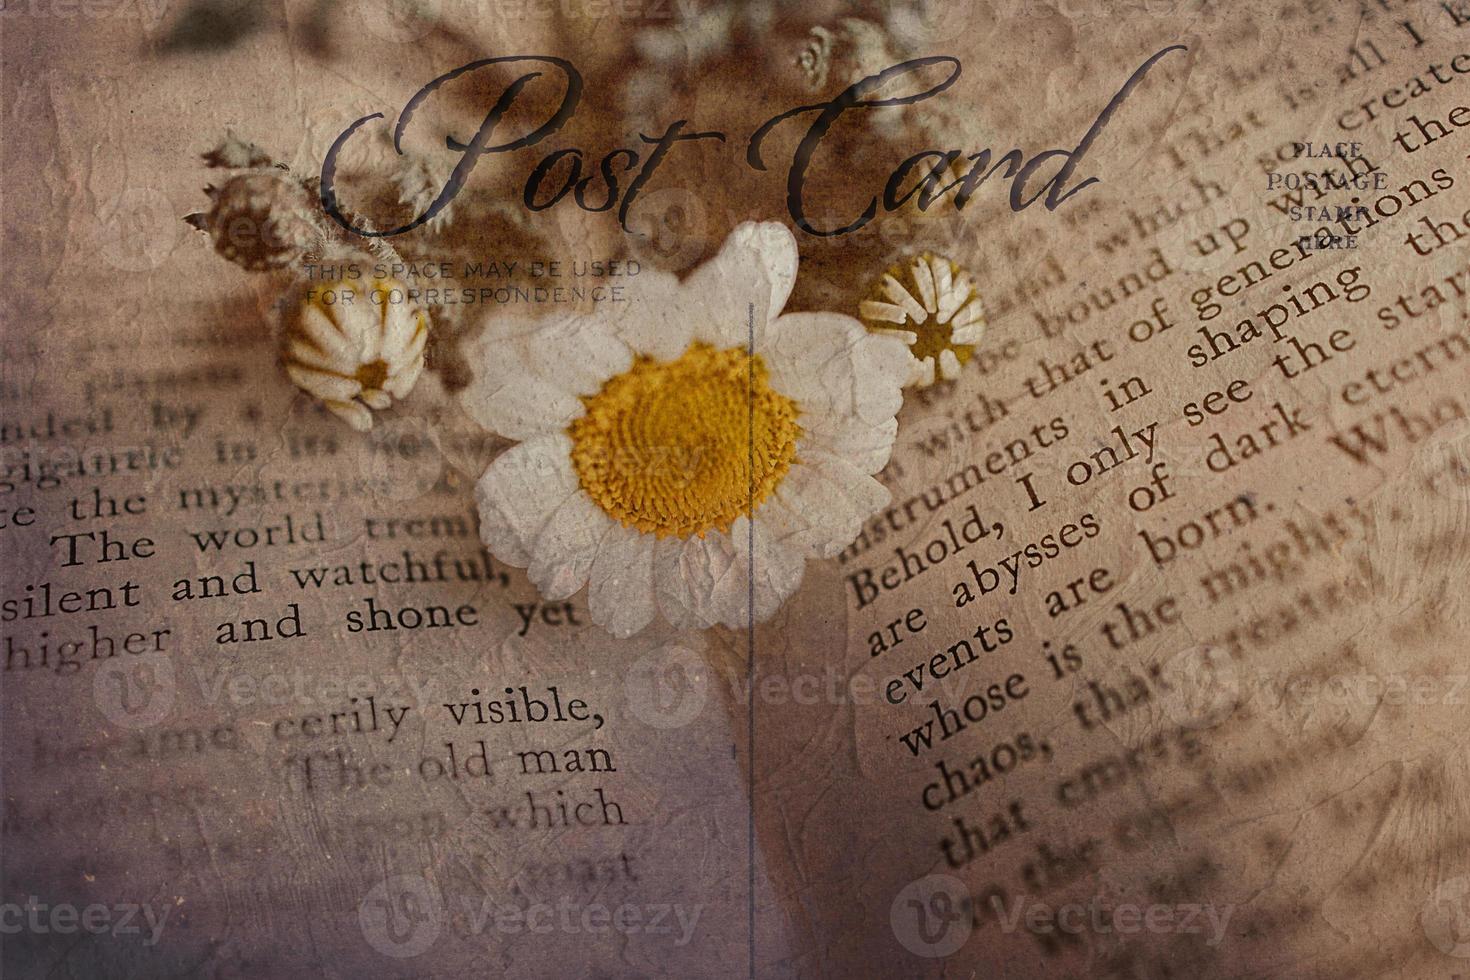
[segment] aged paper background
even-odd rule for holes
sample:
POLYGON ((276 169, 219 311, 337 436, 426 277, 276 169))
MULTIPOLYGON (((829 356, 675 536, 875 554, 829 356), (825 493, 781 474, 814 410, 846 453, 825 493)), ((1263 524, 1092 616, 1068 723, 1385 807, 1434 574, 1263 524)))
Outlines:
MULTIPOLYGON (((321 413, 280 376, 269 326, 281 285, 223 263, 181 217, 203 207, 201 154, 234 132, 307 174, 353 118, 397 109, 427 79, 478 56, 536 52, 571 58, 590 82, 576 121, 555 140, 600 154, 635 137, 631 76, 652 75, 658 113, 738 135, 807 98, 791 73, 813 25, 838 24, 850 6, 736 5, 768 32, 700 56, 692 28, 651 68, 649 36, 673 22, 659 5, 438 3, 435 22, 372 2, 62 4, 7 5, 0 23, 4 117, 3 601, 105 587, 133 606, 4 621, 2 966, 15 976, 801 976, 1452 977, 1470 954, 1465 626, 1470 504, 1465 236, 1470 236, 1470 9, 1454 2, 1216 4, 1196 1, 948 3, 915 20, 909 48, 961 59, 961 81, 915 111, 929 121, 891 144, 856 126, 812 182, 827 215, 848 215, 915 149, 1072 148, 1135 67, 1174 43, 1089 151, 1083 172, 1102 181, 1055 210, 1007 208, 1002 184, 982 187, 966 210, 893 215, 850 237, 803 240, 795 307, 848 310, 889 262, 914 250, 941 249, 973 271, 991 307, 989 336, 961 380, 906 402, 887 482, 898 516, 844 560, 809 565, 801 591, 759 629, 613 640, 581 616, 582 597, 546 610, 522 572, 492 561, 482 582, 300 588, 290 569, 479 556, 471 484, 502 443, 456 414, 435 377, 366 438, 321 413), (1378 181, 1304 204, 1368 207, 1352 248, 1296 249, 1295 240, 1335 221, 1293 220, 1269 172, 1344 169, 1349 160, 1293 158, 1293 144, 1339 144, 1378 181), (445 708, 525 686, 529 697, 581 699, 603 720, 467 726, 445 708), (473 627, 348 633, 369 598, 383 608, 472 605, 473 627), (65 928, 59 907, 135 908, 137 930, 65 928), (985 717, 915 753, 903 736, 969 703, 985 717), (535 773, 518 752, 610 756, 611 771, 535 773), (288 635, 228 647, 215 642, 221 623, 258 616, 288 635), (212 574, 260 591, 175 601, 176 582, 212 574), (80 666, 22 666, 45 643, 80 642, 80 666), (25 475, 42 458, 94 467, 53 485, 25 475), (963 638, 979 656, 951 675, 921 678, 963 638), (943 772, 1002 770, 954 799, 943 772), (359 732, 367 699, 405 720, 359 732), (965 824, 987 841, 956 866, 965 824), (968 541, 971 510, 1001 534, 968 541), (595 816, 550 827, 562 802, 595 816), (227 530, 232 544, 207 552, 196 536, 227 530), (991 568, 997 587, 956 608, 991 568), (1216 436, 1238 464, 1213 469, 1216 436)), ((783 174, 801 127, 777 136, 764 175, 734 164, 743 148, 700 147, 670 160, 647 198, 651 216, 683 216, 654 247, 597 216, 560 209, 529 218, 539 246, 490 224, 471 243, 488 258, 638 258, 684 272, 743 220, 786 218, 783 174)), ((521 180, 548 148, 481 164, 471 183, 517 208, 521 180)))

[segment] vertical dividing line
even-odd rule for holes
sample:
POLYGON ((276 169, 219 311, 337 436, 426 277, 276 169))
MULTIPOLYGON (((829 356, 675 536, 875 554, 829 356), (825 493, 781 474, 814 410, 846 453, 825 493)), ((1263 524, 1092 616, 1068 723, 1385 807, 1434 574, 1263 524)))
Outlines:
POLYGON ((755 799, 755 635, 754 606, 755 594, 754 571, 754 514, 755 502, 754 461, 754 330, 755 308, 752 302, 747 311, 748 351, 748 520, 747 524, 748 574, 747 589, 748 611, 747 636, 747 690, 748 828, 748 967, 751 980, 755 979, 756 928, 755 799))

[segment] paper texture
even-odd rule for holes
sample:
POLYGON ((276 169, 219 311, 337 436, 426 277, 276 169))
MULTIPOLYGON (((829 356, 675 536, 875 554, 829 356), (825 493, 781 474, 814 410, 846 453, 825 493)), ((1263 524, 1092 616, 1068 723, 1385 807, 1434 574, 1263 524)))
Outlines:
MULTIPOLYGON (((50 3, 4 8, 4 347, 0 419, 0 767, 4 804, 0 965, 18 976, 551 976, 1454 977, 1470 954, 1464 743, 1470 360, 1470 9, 1459 3, 786 5, 50 3), (482 547, 474 483, 521 436, 479 426, 458 395, 507 345, 512 318, 581 318, 651 300, 655 272, 688 277, 750 220, 792 227, 800 262, 785 310, 853 315, 883 273, 924 252, 951 258, 983 296, 988 328, 955 380, 906 390, 882 484, 891 495, 836 558, 808 561, 795 593, 754 628, 651 626, 622 640, 592 620, 587 590, 550 600, 521 566, 482 547), (586 81, 575 115, 542 144, 478 160, 446 221, 383 240, 403 282, 436 293, 427 369, 412 392, 358 433, 286 378, 278 325, 312 280, 241 269, 185 221, 229 175, 200 156, 232 140, 311 182, 353 121, 382 112, 343 152, 343 199, 387 225, 433 200, 484 115, 515 74, 481 70, 426 99, 405 133, 418 184, 359 177, 394 156, 387 134, 423 85, 478 58, 565 58, 586 81), (524 206, 527 178, 549 153, 576 146, 588 174, 620 146, 644 154, 675 119, 714 138, 674 143, 628 211, 524 206), (950 88, 907 106, 848 110, 813 153, 796 213, 789 174, 816 112, 772 127, 758 169, 746 156, 760 124, 908 59, 944 56, 963 68, 950 88), (928 149, 964 182, 965 203, 884 200, 899 164, 928 149)), ((533 85, 506 123, 530 129, 556 100, 533 85)), ((939 62, 893 84, 913 94, 950 71, 939 62)), ((737 327, 762 298, 730 290, 728 317, 737 327)))

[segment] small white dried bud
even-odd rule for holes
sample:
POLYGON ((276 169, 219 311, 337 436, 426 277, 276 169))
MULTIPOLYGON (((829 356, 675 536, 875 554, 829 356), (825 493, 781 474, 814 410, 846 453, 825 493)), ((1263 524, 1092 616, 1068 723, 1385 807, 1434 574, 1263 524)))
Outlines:
POLYGON ((825 27, 815 26, 811 31, 804 45, 797 56, 797 67, 801 72, 807 88, 811 91, 821 91, 826 85, 831 66, 833 38, 832 32, 825 27))
POLYGON ((215 148, 202 155, 206 166, 214 168, 245 169, 269 167, 272 162, 269 156, 257 145, 242 140, 231 134, 215 148))
POLYGON ((372 409, 384 409, 410 393, 424 366, 429 326, 428 312, 407 299, 403 285, 392 277, 367 280, 342 280, 312 283, 295 309, 288 312, 284 326, 282 357, 287 374, 298 387, 322 401, 324 406, 360 432, 373 428, 372 409))

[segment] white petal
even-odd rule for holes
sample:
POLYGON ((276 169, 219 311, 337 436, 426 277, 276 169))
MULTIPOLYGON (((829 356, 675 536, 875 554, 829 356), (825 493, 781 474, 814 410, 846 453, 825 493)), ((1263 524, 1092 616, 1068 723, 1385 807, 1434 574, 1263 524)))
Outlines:
POLYGON ((733 229, 716 256, 693 272, 683 287, 704 304, 709 316, 694 325, 698 338, 718 347, 745 347, 750 341, 749 305, 754 304, 755 349, 760 352, 765 347, 765 333, 768 323, 779 315, 790 295, 798 269, 798 250, 796 241, 789 229, 777 222, 746 222, 733 229))
POLYGON ((530 376, 502 379, 492 390, 473 384, 461 394, 461 401, 469 415, 487 428, 510 439, 524 439, 562 431, 585 411, 581 402, 572 394, 554 384, 530 376))
POLYGON ((718 624, 739 629, 769 618, 799 584, 804 570, 804 553, 779 539, 776 533, 759 519, 753 524, 742 515, 733 522, 730 532, 709 531, 703 538, 663 539, 656 547, 654 565, 655 590, 659 605, 669 623, 680 629, 706 628, 718 624), (751 604, 752 591, 755 599, 753 615, 751 604))
POLYGON ((356 397, 362 390, 362 385, 355 379, 312 369, 298 364, 286 363, 285 368, 289 378, 299 387, 322 400, 348 401, 356 397))
POLYGON ((849 501, 861 518, 865 519, 888 504, 891 498, 889 490, 882 484, 855 467, 846 459, 822 451, 811 451, 808 465, 820 471, 824 478, 832 481, 845 499, 849 501))
POLYGON ((963 326, 952 328, 951 342, 955 344, 975 345, 981 341, 985 332, 985 323, 981 321, 963 326))
MULTIPOLYGON (((751 624, 750 597, 753 581, 749 539, 753 529, 750 521, 742 515, 733 522, 728 535, 722 535, 720 556, 728 561, 722 573, 709 582, 701 599, 700 611, 704 618, 731 628, 746 628, 751 624)), ((758 540, 756 552, 758 559, 764 555, 758 540)), ((759 581, 761 575, 757 569, 754 580, 759 581)))
POLYGON ((766 530, 772 539, 803 558, 816 558, 826 554, 834 532, 826 525, 827 517, 825 508, 811 505, 805 492, 794 487, 783 493, 774 493, 762 502, 756 513, 757 520, 766 530))
POLYGON ((611 319, 598 314, 550 322, 536 333, 515 338, 512 343, 520 353, 520 360, 526 369, 540 379, 584 396, 597 393, 609 378, 627 371, 632 366, 633 356, 627 345, 616 336, 611 319))
POLYGON ((361 363, 360 356, 362 345, 360 339, 339 324, 335 314, 330 316, 316 305, 308 305, 302 309, 296 324, 297 329, 337 364, 341 365, 361 363))
POLYGON ((943 258, 935 257, 930 264, 935 278, 936 304, 934 311, 938 322, 945 323, 961 303, 962 295, 957 296, 954 289, 954 282, 950 263, 943 258))
POLYGON ((803 436, 798 442, 797 459, 803 458, 804 451, 812 448, 819 449, 848 460, 865 473, 877 473, 887 465, 895 441, 898 425, 896 416, 876 425, 852 416, 809 415, 802 418, 803 436))
POLYGON ((420 317, 415 319, 419 326, 407 337, 405 342, 390 349, 386 358, 391 373, 400 371, 413 360, 421 357, 425 348, 428 336, 427 321, 420 317))
POLYGON ((357 339, 360 344, 358 355, 360 361, 366 363, 379 359, 386 330, 387 318, 392 307, 386 303, 377 304, 372 301, 370 293, 366 293, 359 289, 352 306, 344 308, 340 314, 340 325, 357 339))
MULTIPOLYGON (((521 356, 522 342, 534 344, 537 331, 518 332, 508 337, 491 336, 498 323, 492 320, 479 339, 466 347, 465 353, 474 371, 474 378, 459 397, 464 410, 481 425, 508 438, 525 439, 538 435, 563 431, 570 422, 583 414, 584 408, 576 393, 557 381, 533 372, 521 356)), ((576 357, 576 351, 562 351, 561 356, 568 361, 576 357)))
POLYGON ((608 315, 601 312, 590 315, 538 321, 513 320, 507 323, 492 319, 466 353, 476 372, 471 385, 459 396, 467 412, 484 426, 510 438, 527 438, 538 433, 562 431, 585 411, 579 396, 595 395, 610 377, 628 370, 634 357, 626 344, 615 335, 616 326, 608 315))
POLYGON ((900 340, 907 346, 911 347, 918 342, 918 334, 910 331, 882 328, 873 328, 870 332, 885 336, 890 336, 900 340))
POLYGON ((772 388, 797 401, 805 414, 814 410, 829 411, 824 405, 841 394, 833 391, 834 378, 839 379, 838 388, 844 387, 839 380, 851 373, 852 351, 867 333, 856 320, 839 314, 821 313, 793 313, 782 317, 774 346, 763 355, 772 388))
POLYGON ((385 304, 386 314, 383 323, 381 352, 384 359, 393 360, 413 341, 421 326, 426 326, 423 312, 415 305, 406 303, 385 304))
POLYGON ((480 537, 491 553, 504 562, 521 567, 530 564, 532 547, 549 519, 572 494, 581 492, 570 458, 571 441, 564 435, 557 434, 539 437, 512 447, 492 462, 476 485, 476 499, 480 516, 480 537))
POLYGON ((805 566, 805 554, 780 542, 757 514, 752 535, 750 522, 743 516, 735 521, 730 532, 736 545, 737 564, 745 568, 745 587, 736 594, 737 601, 721 620, 727 626, 737 628, 748 625, 749 621, 763 622, 769 619, 798 587, 803 577, 805 566), (750 608, 752 593, 754 601, 753 613, 750 608))
MULTIPOLYGON (((732 530, 731 534, 715 530, 707 531, 703 539, 693 539, 700 544, 686 544, 683 554, 683 566, 687 580, 698 587, 690 591, 694 610, 707 627, 721 622, 732 627, 744 626, 744 616, 732 620, 728 613, 736 596, 744 596, 748 591, 748 568, 732 530)), ((744 527, 738 519, 734 527, 744 527)))
POLYGON ((421 356, 417 359, 412 361, 389 377, 384 386, 385 390, 396 398, 404 398, 412 389, 425 366, 425 359, 421 356))
POLYGON ((859 304, 859 313, 865 319, 898 324, 906 323, 907 315, 904 309, 896 304, 865 300, 859 304))
POLYGON ((766 358, 772 388, 798 401, 804 426, 812 416, 825 415, 840 417, 855 416, 875 426, 896 415, 902 404, 901 386, 908 377, 913 359, 907 347, 894 337, 868 333, 856 319, 832 313, 798 313, 781 316, 775 345, 766 358))
POLYGON ((887 504, 890 497, 886 488, 845 460, 820 451, 808 450, 804 461, 792 469, 775 493, 790 513, 781 517, 778 529, 783 537, 791 537, 806 547, 808 556, 827 558, 838 553, 856 538, 867 518, 887 504))
POLYGON ((570 597, 585 585, 602 541, 616 523, 586 493, 579 490, 569 496, 551 516, 529 550, 532 558, 527 575, 547 601, 559 601, 570 597))
POLYGON ((371 412, 361 403, 354 401, 340 401, 330 400, 323 403, 326 408, 344 420, 354 429, 358 431, 370 431, 373 426, 373 420, 371 412))
POLYGON ((592 619, 617 637, 625 638, 641 631, 657 612, 653 583, 653 556, 655 537, 616 524, 609 530, 600 547, 589 574, 588 605, 592 619))
POLYGON ((863 338, 853 353, 857 382, 871 397, 859 399, 856 403, 859 416, 873 423, 879 423, 896 414, 902 406, 902 385, 910 370, 914 358, 908 347, 889 338, 869 335, 863 338))
POLYGON ((977 295, 955 315, 952 326, 956 328, 978 322, 984 321, 985 317, 983 304, 977 295))
POLYGON ((884 281, 884 291, 892 300, 906 311, 908 318, 919 324, 924 323, 927 319, 927 312, 924 308, 907 288, 890 274, 885 274, 884 281))
POLYGON ((696 324, 710 312, 700 298, 680 285, 676 277, 669 273, 645 268, 629 288, 629 300, 610 312, 612 332, 634 353, 645 355, 661 361, 672 360, 684 352, 695 338, 696 324))
POLYGON ((947 380, 953 380, 959 376, 961 370, 961 366, 955 353, 949 347, 940 351, 939 362, 943 377, 947 380))
POLYGON ((677 629, 704 629, 715 624, 716 620, 708 616, 707 601, 716 581, 733 561, 728 540, 719 531, 710 531, 703 537, 680 538, 670 537, 659 539, 654 548, 653 573, 654 590, 659 608, 666 620, 677 629))
POLYGON ((938 323, 949 323, 954 316, 964 305, 969 295, 968 289, 963 291, 951 288, 947 293, 941 294, 940 307, 937 314, 938 323))
POLYGON ((919 297, 923 304, 924 309, 931 314, 937 310, 936 295, 936 286, 932 264, 921 259, 914 262, 911 268, 911 273, 918 291, 919 297))
POLYGON ((357 363, 336 358, 324 352, 301 336, 293 336, 286 343, 286 358, 312 368, 329 371, 355 370, 357 363))

